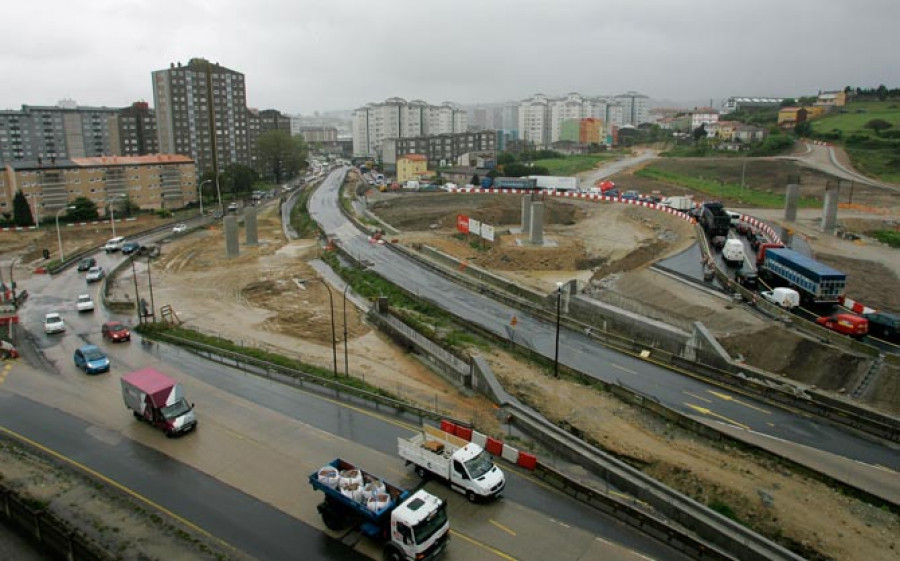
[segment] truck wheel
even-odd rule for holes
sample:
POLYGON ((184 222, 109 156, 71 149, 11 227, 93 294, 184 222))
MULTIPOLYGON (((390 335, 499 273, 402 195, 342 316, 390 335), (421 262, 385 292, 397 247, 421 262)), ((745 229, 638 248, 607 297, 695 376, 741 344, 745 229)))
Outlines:
POLYGON ((474 503, 476 502, 476 497, 473 491, 470 490, 466 492, 466 497, 469 502, 474 503))
POLYGON ((418 476, 422 479, 424 480, 428 478, 428 472, 424 467, 420 466, 416 466, 415 471, 418 476))
POLYGON ((319 510, 323 522, 328 529, 336 531, 341 530, 344 526, 344 520, 340 515, 331 508, 326 505, 320 505, 319 510))
POLYGON ((384 553, 383 557, 384 561, 404 561, 404 557, 401 552, 392 546, 387 546, 384 553))

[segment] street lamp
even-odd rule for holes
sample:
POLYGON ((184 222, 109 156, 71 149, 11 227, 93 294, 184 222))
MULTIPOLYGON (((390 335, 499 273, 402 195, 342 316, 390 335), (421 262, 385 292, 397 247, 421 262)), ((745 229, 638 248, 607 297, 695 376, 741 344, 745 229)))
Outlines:
POLYGON ((559 379, 559 348, 560 326, 560 321, 561 299, 563 283, 561 282, 556 282, 557 290, 556 326, 555 345, 554 370, 554 377, 559 379))
POLYGON ((347 292, 350 287, 350 283, 347 283, 343 291, 343 341, 344 351, 345 373, 345 377, 349 377, 348 354, 348 345, 347 341, 348 337, 347 316, 347 292))
POLYGON ((198 187, 198 195, 200 206, 200 212, 201 218, 203 215, 203 194, 202 189, 204 184, 212 183, 212 180, 205 180, 200 183, 198 187))
POLYGON ((60 263, 64 262, 65 258, 64 257, 63 246, 61 240, 61 235, 59 225, 59 217, 62 212, 68 210, 73 210, 77 208, 75 205, 70 205, 65 207, 61 208, 56 212, 55 219, 56 229, 57 233, 59 250, 60 258, 60 263))
POLYGON ((112 236, 113 238, 117 237, 115 228, 114 213, 114 203, 115 201, 127 196, 126 194, 122 193, 112 198, 108 198, 106 202, 110 204, 110 220, 112 228, 112 236))
POLYGON ((304 284, 310 281, 317 281, 323 284, 328 291, 331 310, 331 323, 332 339, 333 361, 333 372, 336 378, 338 374, 337 369, 336 337, 333 295, 330 286, 322 278, 316 277, 306 279, 302 279, 297 282, 304 284))

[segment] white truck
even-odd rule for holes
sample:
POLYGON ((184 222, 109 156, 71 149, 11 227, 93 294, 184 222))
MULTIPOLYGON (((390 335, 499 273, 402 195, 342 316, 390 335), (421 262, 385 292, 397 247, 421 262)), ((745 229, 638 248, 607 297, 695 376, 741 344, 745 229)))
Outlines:
POLYGON ((664 198, 659 204, 682 212, 686 212, 690 210, 694 207, 694 203, 692 197, 688 196, 673 196, 664 198))
POLYGON ((433 476, 448 484, 452 489, 465 495, 470 502, 482 499, 494 498, 500 495, 505 487, 505 476, 502 470, 494 464, 489 454, 480 446, 425 424, 423 431, 409 438, 398 437, 398 453, 408 464, 414 464, 416 473, 424 479, 433 476))

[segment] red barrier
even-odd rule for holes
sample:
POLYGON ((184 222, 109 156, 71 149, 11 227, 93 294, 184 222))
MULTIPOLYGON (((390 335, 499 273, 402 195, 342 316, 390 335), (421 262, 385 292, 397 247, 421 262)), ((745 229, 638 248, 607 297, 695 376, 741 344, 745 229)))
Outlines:
POLYGON ((441 420, 440 425, 440 429, 444 432, 451 434, 455 434, 456 426, 455 424, 449 421, 445 420, 441 420))
POLYGON ((472 429, 470 428, 460 426, 456 426, 455 436, 461 438, 467 441, 471 441, 472 435, 472 429))
POLYGON ((503 447, 503 443, 499 440, 495 439, 491 437, 487 437, 486 442, 485 448, 490 454, 495 455, 501 455, 503 447))
POLYGON ((520 466, 526 469, 533 471, 536 467, 537 459, 535 455, 525 452, 519 452, 517 463, 520 466))

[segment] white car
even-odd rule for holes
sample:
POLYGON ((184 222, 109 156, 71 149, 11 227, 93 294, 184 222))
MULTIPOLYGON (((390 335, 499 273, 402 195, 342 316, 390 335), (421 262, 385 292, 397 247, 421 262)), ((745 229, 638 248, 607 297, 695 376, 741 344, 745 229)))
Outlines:
POLYGON ((77 304, 76 302, 77 311, 80 312, 94 311, 95 306, 93 301, 90 295, 86 294, 78 295, 77 304))
POLYGON ((45 315, 43 326, 45 333, 48 334, 61 333, 66 331, 66 326, 63 319, 59 313, 49 313, 45 315))
POLYGON ((186 232, 187 228, 186 224, 181 223, 176 225, 173 228, 173 233, 182 233, 186 232))

